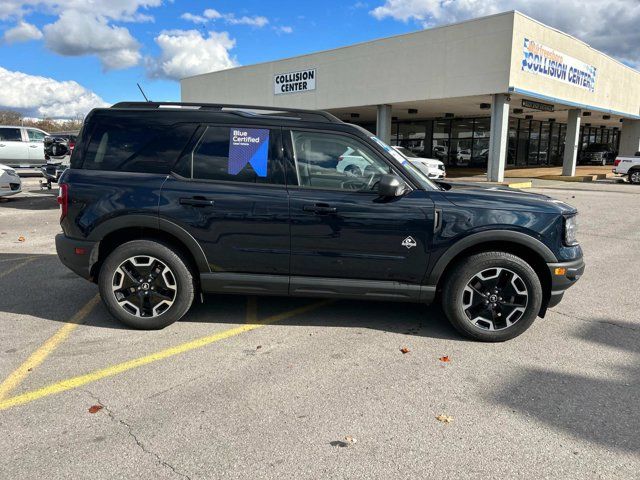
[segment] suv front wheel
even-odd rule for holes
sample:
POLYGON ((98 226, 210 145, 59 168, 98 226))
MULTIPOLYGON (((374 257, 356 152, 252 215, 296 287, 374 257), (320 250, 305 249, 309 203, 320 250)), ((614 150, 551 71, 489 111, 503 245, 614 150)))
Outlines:
POLYGON ((111 314, 125 324, 133 328, 149 330, 163 328, 180 319, 189 310, 194 298, 194 283, 192 274, 180 257, 169 247, 159 242, 147 240, 136 240, 122 244, 109 254, 101 268, 98 281, 101 298, 111 314))
POLYGON ((509 340, 523 333, 535 320, 540 310, 543 296, 542 288, 538 276, 529 264, 517 256, 503 252, 484 252, 466 257, 456 265, 446 279, 443 290, 443 308, 452 325, 465 336, 478 340, 492 342, 509 340))

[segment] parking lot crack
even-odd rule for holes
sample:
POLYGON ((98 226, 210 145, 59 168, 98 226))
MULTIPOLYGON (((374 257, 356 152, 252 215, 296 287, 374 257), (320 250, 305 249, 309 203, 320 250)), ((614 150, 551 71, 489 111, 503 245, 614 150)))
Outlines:
POLYGON ((129 436, 133 439, 138 448, 148 455, 152 456, 158 464, 172 471, 172 473, 182 478, 191 480, 191 478, 187 475, 178 471, 175 466, 164 460, 163 460, 159 454, 149 449, 138 437, 134 431, 133 426, 123 419, 116 415, 117 414, 101 401, 96 395, 85 389, 84 391, 94 399, 102 408, 107 414, 111 421, 125 427, 129 436))
POLYGON ((614 321, 602 320, 595 319, 593 320, 573 315, 563 312, 557 310, 553 310, 553 313, 579 321, 589 323, 596 323, 608 326, 612 326, 623 329, 639 332, 640 330, 640 326, 636 327, 637 326, 625 325, 621 324, 614 321))

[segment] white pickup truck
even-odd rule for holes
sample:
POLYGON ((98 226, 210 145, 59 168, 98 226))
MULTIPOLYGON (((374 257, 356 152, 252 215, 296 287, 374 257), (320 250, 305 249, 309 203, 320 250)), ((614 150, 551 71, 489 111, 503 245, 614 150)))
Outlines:
POLYGON ((636 152, 635 156, 632 157, 628 156, 619 156, 615 159, 614 164, 613 173, 627 177, 630 183, 640 185, 640 152, 636 152))

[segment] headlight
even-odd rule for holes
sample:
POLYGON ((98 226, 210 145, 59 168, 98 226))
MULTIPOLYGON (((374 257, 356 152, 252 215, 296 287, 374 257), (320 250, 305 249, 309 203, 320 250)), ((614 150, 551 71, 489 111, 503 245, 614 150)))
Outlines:
POLYGON ((577 215, 574 215, 570 217, 565 217, 564 222, 564 243, 568 246, 573 246, 578 244, 577 237, 577 215))

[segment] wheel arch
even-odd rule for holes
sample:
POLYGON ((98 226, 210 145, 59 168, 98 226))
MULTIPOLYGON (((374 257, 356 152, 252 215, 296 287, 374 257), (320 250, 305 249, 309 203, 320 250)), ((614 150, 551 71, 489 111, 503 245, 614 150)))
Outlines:
POLYGON ((510 253, 524 259, 533 269, 540 280, 543 290, 543 303, 539 316, 544 316, 551 295, 551 275, 547 263, 557 262, 557 258, 549 248, 541 242, 530 236, 522 233, 509 231, 501 232, 492 231, 474 234, 461 240, 449 248, 438 260, 429 274, 427 284, 436 286, 436 291, 441 291, 443 284, 447 277, 447 272, 451 271, 451 267, 460 260, 474 254, 489 251, 500 251, 510 253))
POLYGON ((98 278, 100 267, 108 255, 119 245, 128 241, 143 239, 157 240, 167 244, 182 252, 194 274, 211 271, 205 254, 198 242, 185 230, 178 225, 165 219, 146 215, 128 215, 125 217, 115 218, 103 223, 92 232, 88 239, 99 242, 97 262, 91 267, 91 278, 98 278))

